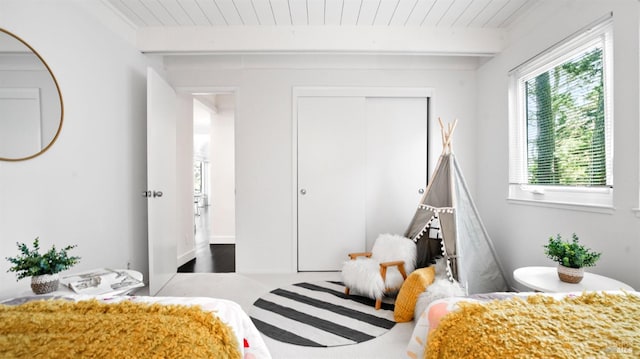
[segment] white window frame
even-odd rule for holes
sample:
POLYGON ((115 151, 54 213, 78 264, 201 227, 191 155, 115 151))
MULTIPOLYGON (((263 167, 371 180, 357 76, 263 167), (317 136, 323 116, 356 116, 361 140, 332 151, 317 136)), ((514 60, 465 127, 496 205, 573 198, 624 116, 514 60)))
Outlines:
POLYGON ((509 74, 509 180, 508 201, 513 202, 554 207, 581 207, 578 209, 613 209, 613 61, 613 23, 610 16, 605 20, 601 20, 536 56, 513 70, 509 74), (522 184, 527 177, 527 133, 526 104, 524 85, 527 81, 572 58, 582 52, 597 45, 603 41, 603 71, 605 91, 605 144, 607 172, 607 182, 611 187, 561 186, 522 184))

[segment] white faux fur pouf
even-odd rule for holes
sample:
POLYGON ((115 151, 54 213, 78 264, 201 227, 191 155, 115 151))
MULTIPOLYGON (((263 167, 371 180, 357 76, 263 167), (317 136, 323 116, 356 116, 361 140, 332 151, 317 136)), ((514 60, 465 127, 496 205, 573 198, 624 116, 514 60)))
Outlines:
POLYGON ((425 291, 419 296, 414 310, 414 318, 418 318, 430 303, 438 299, 460 296, 465 296, 466 293, 463 287, 456 281, 451 282, 449 281, 446 269, 446 259, 442 258, 436 259, 435 270, 435 279, 433 283, 427 287, 425 291))
POLYGON ((389 267, 386 274, 386 282, 382 281, 379 263, 385 262, 402 260, 405 262, 404 268, 407 275, 415 269, 416 253, 416 244, 411 240, 402 236, 389 234, 381 234, 376 240, 372 249, 372 255, 370 258, 360 257, 354 260, 346 261, 343 266, 342 273, 343 282, 354 294, 358 294, 377 299, 382 298, 386 288, 393 289, 399 289, 404 280, 397 267, 389 267))

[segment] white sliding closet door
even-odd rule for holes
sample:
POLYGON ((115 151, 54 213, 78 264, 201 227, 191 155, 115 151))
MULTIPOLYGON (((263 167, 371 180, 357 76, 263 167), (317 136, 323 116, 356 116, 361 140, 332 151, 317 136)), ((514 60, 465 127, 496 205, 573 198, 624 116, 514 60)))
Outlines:
POLYGON ((298 133, 297 144, 298 192, 297 197, 298 271, 339 271, 349 252, 359 252, 371 249, 377 236, 382 233, 403 234, 412 217, 427 182, 427 136, 428 100, 426 96, 400 97, 364 96, 300 96, 297 100, 298 133))
POLYGON ((367 248, 371 248, 378 235, 382 233, 403 234, 409 224, 426 185, 427 179, 427 98, 399 98, 366 98, 366 105, 366 207, 366 226, 367 248))
POLYGON ((338 270, 347 253, 363 251, 365 247, 365 204, 363 200, 365 196, 365 137, 362 132, 364 128, 364 98, 340 97, 312 97, 298 99, 298 270, 303 271, 338 270))

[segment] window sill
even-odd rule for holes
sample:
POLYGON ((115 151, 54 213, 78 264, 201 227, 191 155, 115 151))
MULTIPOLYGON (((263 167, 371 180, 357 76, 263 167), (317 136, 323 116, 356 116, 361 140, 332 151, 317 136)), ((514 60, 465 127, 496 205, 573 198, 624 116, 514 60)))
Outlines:
MULTIPOLYGON (((575 211, 608 214, 614 214, 616 207, 604 205, 593 205, 574 203, 537 200, 521 199, 507 198, 507 202, 511 204, 542 207, 561 209, 575 211)), ((635 208, 636 214, 640 219, 640 208, 636 209, 635 208)))

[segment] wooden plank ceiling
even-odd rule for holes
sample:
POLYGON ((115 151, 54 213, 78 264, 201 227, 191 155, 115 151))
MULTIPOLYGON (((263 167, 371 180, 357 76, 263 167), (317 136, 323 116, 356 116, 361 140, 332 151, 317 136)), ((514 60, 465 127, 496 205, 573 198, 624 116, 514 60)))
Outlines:
POLYGON ((142 52, 167 54, 204 53, 342 53, 346 52, 369 53, 440 54, 490 56, 504 49, 505 33, 510 25, 541 0, 103 0, 115 14, 129 23, 136 33, 138 47, 142 52))
POLYGON ((505 28, 535 0, 107 0, 111 5, 134 25, 140 27, 231 26, 320 26, 324 25, 355 26, 430 27, 445 28, 505 28))

